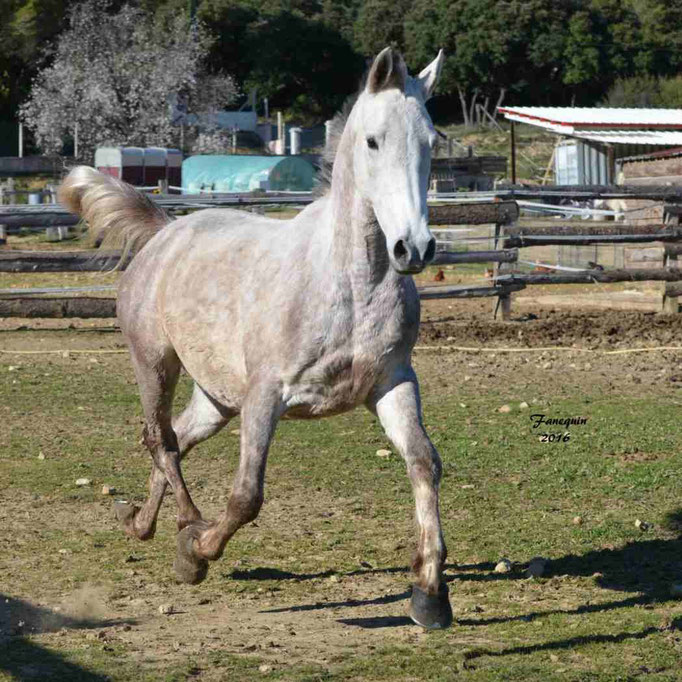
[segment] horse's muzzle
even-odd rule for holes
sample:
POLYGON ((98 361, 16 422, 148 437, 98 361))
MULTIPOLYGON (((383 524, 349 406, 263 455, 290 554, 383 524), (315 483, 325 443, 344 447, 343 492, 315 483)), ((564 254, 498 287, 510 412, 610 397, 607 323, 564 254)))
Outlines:
POLYGON ((415 274, 421 272, 433 259, 435 255, 436 245, 435 239, 431 237, 422 249, 406 240, 401 239, 396 241, 393 247, 391 260, 394 268, 399 274, 415 274))

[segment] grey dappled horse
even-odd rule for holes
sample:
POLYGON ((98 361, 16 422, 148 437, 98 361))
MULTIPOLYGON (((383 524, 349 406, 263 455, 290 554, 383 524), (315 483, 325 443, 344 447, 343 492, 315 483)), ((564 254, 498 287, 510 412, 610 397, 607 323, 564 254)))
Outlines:
POLYGON ((410 608, 411 619, 428 628, 448 627, 453 618, 442 573, 446 552, 439 519, 438 494, 442 462, 423 428, 418 384, 410 356, 417 337, 420 311, 418 294, 411 274, 420 272, 434 256, 435 242, 428 228, 426 199, 431 149, 437 137, 424 104, 433 91, 444 58, 442 53, 415 78, 409 77, 400 54, 387 47, 376 58, 338 141, 329 191, 288 222, 226 209, 199 211, 174 221, 132 187, 85 167, 75 168, 62 183, 60 199, 70 210, 83 216, 96 233, 120 237, 129 248, 140 249, 120 280, 117 314, 131 353, 145 417, 144 441, 153 458, 149 497, 141 507, 119 502, 116 511, 128 534, 144 540, 152 537, 164 493, 170 483, 178 508, 176 574, 188 584, 204 580, 210 560, 218 560, 232 534, 257 516, 262 504, 267 451, 279 418, 312 418, 338 414, 362 404, 377 415, 390 440, 404 458, 415 496, 419 540, 413 566, 416 577, 410 608), (214 522, 205 521, 190 497, 179 464, 192 447, 218 432, 238 413, 241 417, 241 451, 239 465, 225 512, 214 522), (180 416, 171 417, 172 398, 182 365, 195 382, 192 398, 180 416))

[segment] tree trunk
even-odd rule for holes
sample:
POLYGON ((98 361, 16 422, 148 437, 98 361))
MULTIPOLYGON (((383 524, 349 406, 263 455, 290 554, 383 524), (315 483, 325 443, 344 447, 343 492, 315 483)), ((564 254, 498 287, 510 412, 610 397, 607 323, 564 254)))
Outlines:
POLYGON ((500 88, 500 93, 496 104, 493 112, 493 116, 496 120, 497 116, 499 107, 501 106, 506 94, 506 88, 502 87, 504 88, 500 88))
POLYGON ((463 123, 466 128, 470 127, 469 126, 468 109, 466 99, 466 94, 462 88, 458 87, 458 93, 460 100, 462 109, 463 117, 463 123))
POLYGON ((474 116, 475 108, 479 90, 480 89, 476 88, 473 94, 470 106, 469 117, 470 124, 473 126, 474 120, 474 116))
MULTIPOLYGON (((486 120, 488 112, 488 108, 490 99, 487 95, 482 106, 481 104, 481 109, 479 115, 480 120, 479 121, 479 127, 486 124, 486 120)), ((490 124, 487 125, 490 127, 490 124)))

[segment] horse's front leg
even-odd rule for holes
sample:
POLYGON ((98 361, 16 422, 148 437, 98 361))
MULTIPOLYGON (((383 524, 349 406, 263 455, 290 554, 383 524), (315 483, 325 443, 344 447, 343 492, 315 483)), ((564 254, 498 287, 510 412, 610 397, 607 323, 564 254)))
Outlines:
POLYGON ((263 502, 264 479, 268 449, 277 423, 283 411, 279 390, 270 386, 255 386, 249 392, 242 407, 240 432, 241 440, 240 461, 226 509, 215 523, 200 521, 188 525, 178 534, 175 567, 177 576, 186 583, 200 583, 206 575, 209 560, 217 560, 222 554, 227 543, 237 530, 257 517, 263 502))
POLYGON ((409 368, 405 379, 377 388, 368 402, 369 409, 376 413, 387 435, 406 462, 408 474, 413 488, 419 537, 413 568, 416 578, 411 599, 410 616, 414 622, 429 629, 448 628, 452 622, 452 612, 448 598, 448 590, 442 576, 443 567, 447 553, 441 530, 438 503, 438 489, 441 476, 441 459, 423 428, 418 384, 414 372, 409 368))

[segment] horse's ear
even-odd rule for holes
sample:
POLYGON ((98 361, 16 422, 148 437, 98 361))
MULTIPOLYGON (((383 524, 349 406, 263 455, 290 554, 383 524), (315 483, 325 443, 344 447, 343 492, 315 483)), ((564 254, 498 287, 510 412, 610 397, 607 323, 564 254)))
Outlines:
POLYGON ((369 93, 374 94, 386 89, 395 88, 404 91, 406 82, 407 72, 404 62, 401 55, 391 47, 387 47, 379 53, 371 67, 367 81, 367 89, 369 93))
POLYGON ((424 69, 420 73, 417 78, 423 93, 425 102, 432 96, 437 81, 439 77, 444 61, 444 53, 442 48, 435 59, 424 69))

